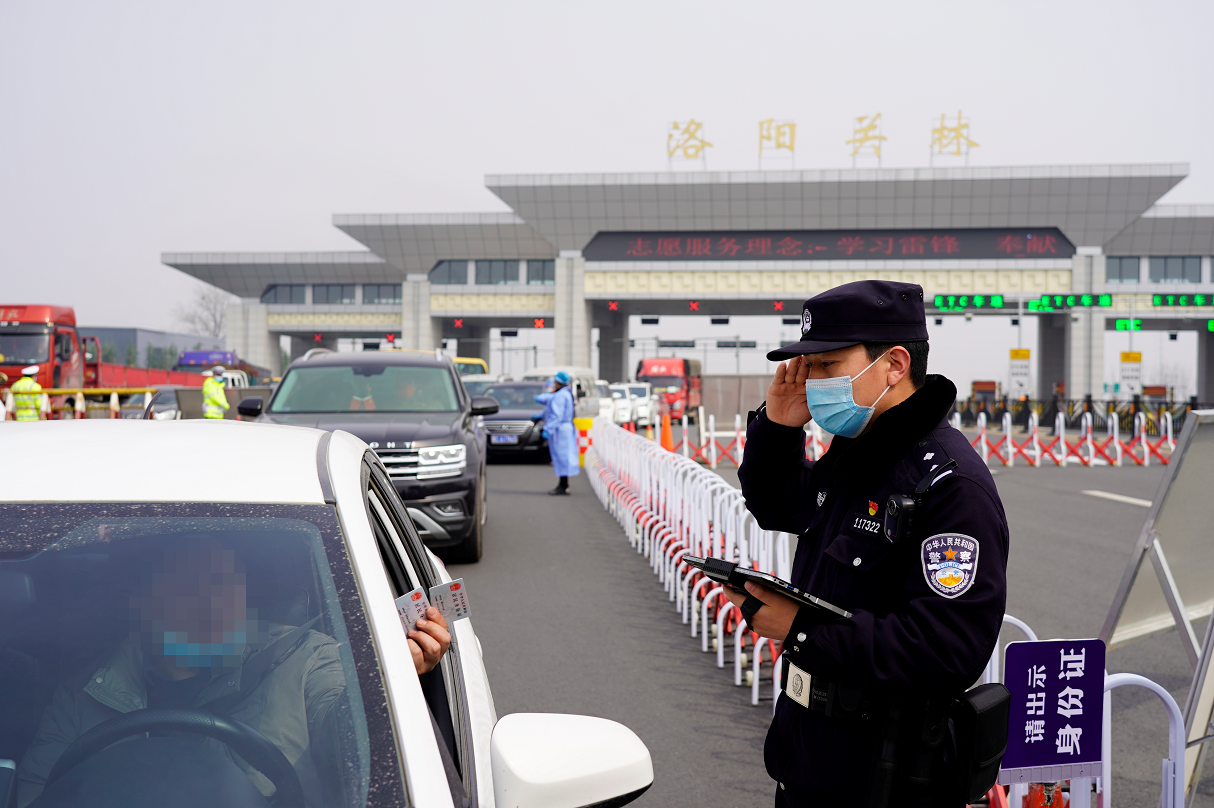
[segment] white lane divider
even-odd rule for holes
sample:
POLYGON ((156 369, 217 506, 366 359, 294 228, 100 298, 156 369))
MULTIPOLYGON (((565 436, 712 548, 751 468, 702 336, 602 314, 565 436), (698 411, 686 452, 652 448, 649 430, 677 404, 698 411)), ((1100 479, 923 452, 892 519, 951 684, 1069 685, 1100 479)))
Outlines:
POLYGON ((1091 496, 1143 507, 1151 507, 1152 501, 1098 490, 1084 490, 1080 493, 1091 496))

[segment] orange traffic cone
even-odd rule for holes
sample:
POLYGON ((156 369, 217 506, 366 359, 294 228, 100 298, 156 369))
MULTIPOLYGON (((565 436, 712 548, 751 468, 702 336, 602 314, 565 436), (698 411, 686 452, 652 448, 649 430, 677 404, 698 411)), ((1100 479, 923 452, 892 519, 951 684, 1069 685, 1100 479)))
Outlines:
POLYGON ((662 415, 661 446, 665 449, 672 452, 674 451, 674 445, 673 440, 670 414, 666 413, 662 415))

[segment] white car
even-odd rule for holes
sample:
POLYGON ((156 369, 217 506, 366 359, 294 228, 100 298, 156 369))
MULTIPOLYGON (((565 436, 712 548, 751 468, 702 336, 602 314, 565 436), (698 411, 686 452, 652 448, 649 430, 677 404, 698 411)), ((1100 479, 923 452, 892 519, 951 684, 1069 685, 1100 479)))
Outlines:
POLYGON ((0 694, 0 789, 7 796, 15 775, 20 802, 35 808, 66 806, 284 808, 412 805, 422 808, 623 805, 652 783, 651 757, 639 737, 620 724, 592 717, 523 713, 497 718, 472 620, 453 622, 451 648, 430 672, 418 676, 395 600, 451 581, 443 565, 424 548, 382 464, 366 444, 346 432, 226 421, 91 420, 0 424, 9 457, 70 456, 91 474, 37 475, 18 462, 0 465, 0 647, 6 666, 0 694), (182 458, 168 474, 152 460, 182 458))
POLYGON ((615 406, 609 384, 604 380, 596 380, 596 389, 598 397, 599 412, 599 416, 609 421, 613 421, 615 417, 615 406))
POLYGON ((654 422, 653 418, 659 410, 656 401, 656 395, 653 391, 652 386, 649 382, 629 382, 627 387, 633 399, 634 420, 638 426, 651 426, 654 422))
POLYGON ((626 424, 634 420, 633 411, 634 400, 626 384, 614 384, 609 386, 610 393, 614 404, 614 423, 621 425, 626 424))

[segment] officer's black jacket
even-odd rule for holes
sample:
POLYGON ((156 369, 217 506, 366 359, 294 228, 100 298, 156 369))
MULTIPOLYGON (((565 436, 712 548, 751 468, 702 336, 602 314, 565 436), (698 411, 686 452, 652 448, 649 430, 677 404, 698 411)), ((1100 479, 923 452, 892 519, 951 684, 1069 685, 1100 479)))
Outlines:
MULTIPOLYGON (((816 463, 805 460, 803 429, 774 424, 761 411, 748 424, 746 451, 738 474, 746 504, 762 528, 800 534, 793 565, 792 584, 854 613, 852 618, 821 623, 803 607, 784 643, 784 653, 803 670, 830 681, 896 695, 920 697, 959 693, 977 681, 995 646, 1004 613, 1009 534, 1005 514, 989 470, 965 438, 945 420, 957 388, 943 376, 928 376, 926 384, 903 402, 880 415, 866 433, 855 439, 834 437, 827 453, 816 463), (911 532, 892 546, 882 537, 886 500, 892 492, 909 494, 922 479, 952 458, 958 468, 937 481, 916 515, 911 532), (944 595, 929 582, 931 553, 949 550, 948 537, 963 537, 978 542, 969 582, 944 595)), ((872 764, 863 743, 873 727, 847 726, 781 698, 767 743, 767 769, 777 780, 811 788, 850 770, 862 775, 872 764)))

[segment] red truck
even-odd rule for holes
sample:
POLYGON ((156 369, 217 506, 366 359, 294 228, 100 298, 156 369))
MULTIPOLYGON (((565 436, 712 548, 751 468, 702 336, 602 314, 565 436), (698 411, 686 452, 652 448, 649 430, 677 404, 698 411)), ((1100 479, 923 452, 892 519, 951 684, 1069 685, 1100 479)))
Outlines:
POLYGON ((636 370, 637 382, 649 382, 660 402, 664 402, 666 409, 675 420, 685 414, 693 421, 697 409, 701 404, 701 394, 702 386, 700 361, 692 359, 672 358, 641 359, 636 370))
POLYGON ((8 380, 0 380, 0 388, 6 388, 21 378, 23 369, 31 364, 40 367, 34 379, 47 391, 61 391, 51 394, 52 417, 58 416, 72 390, 82 390, 143 388, 159 385, 201 386, 203 380, 198 374, 154 369, 133 368, 101 361, 101 347, 96 337, 82 337, 78 334, 74 309, 66 306, 44 305, 7 305, 0 305, 0 371, 8 380))

